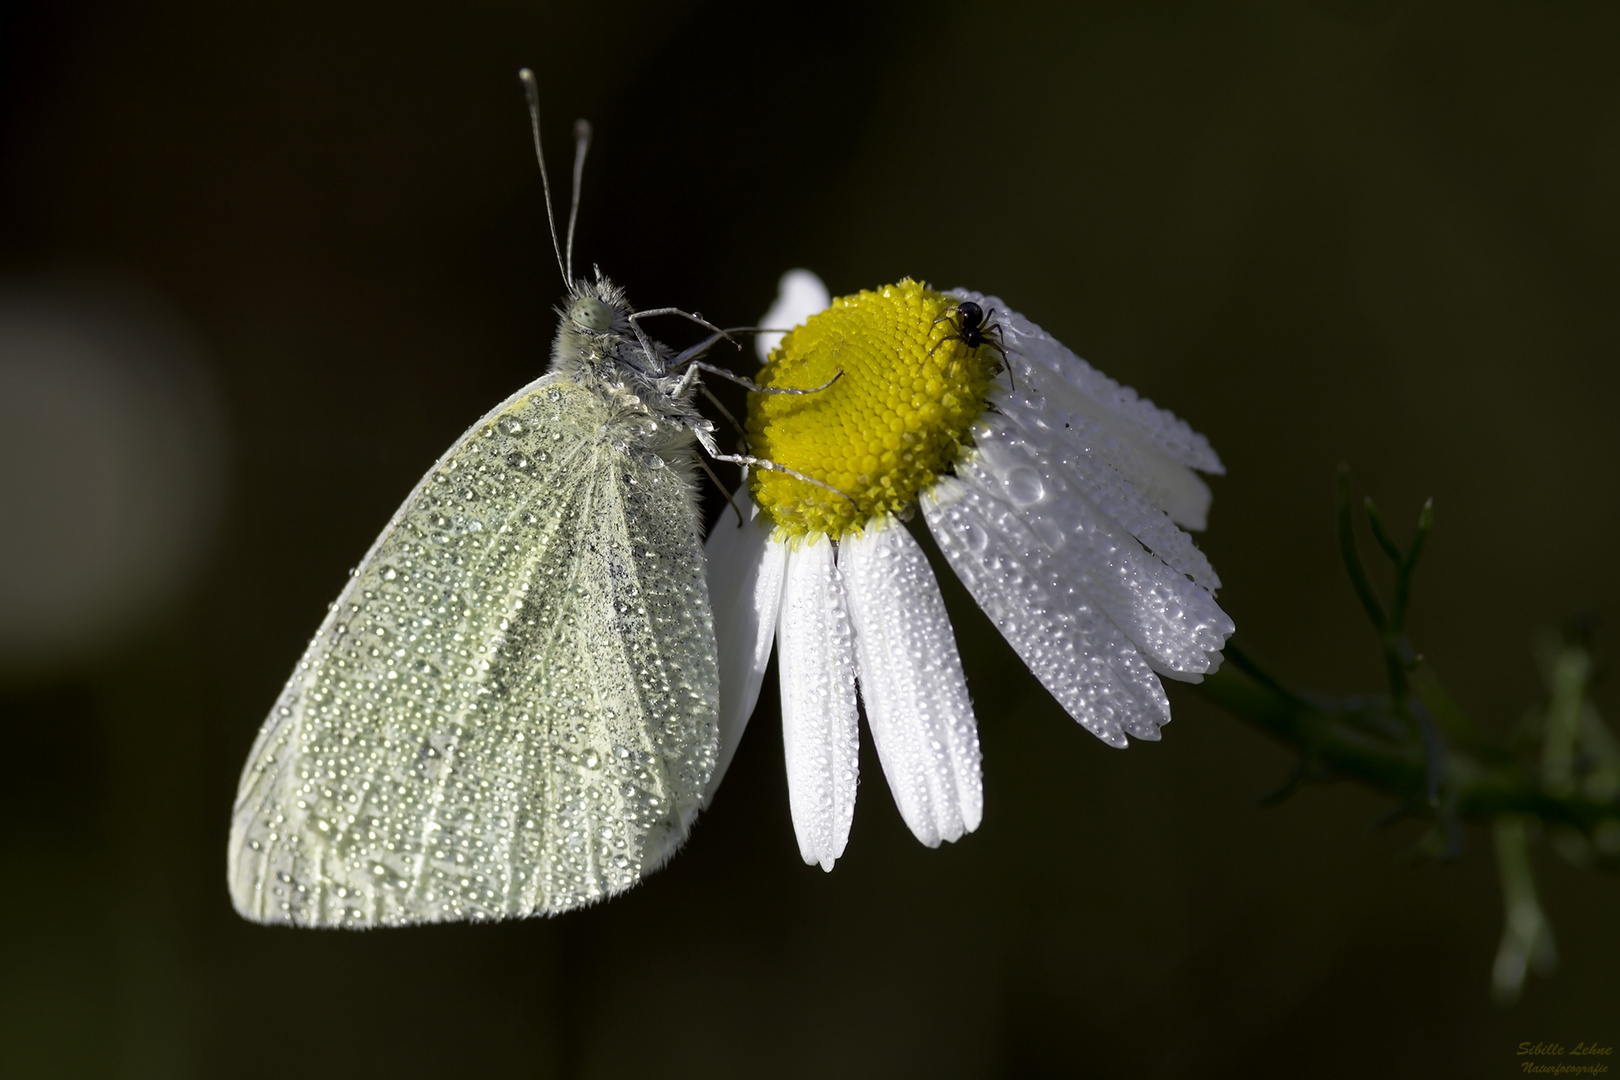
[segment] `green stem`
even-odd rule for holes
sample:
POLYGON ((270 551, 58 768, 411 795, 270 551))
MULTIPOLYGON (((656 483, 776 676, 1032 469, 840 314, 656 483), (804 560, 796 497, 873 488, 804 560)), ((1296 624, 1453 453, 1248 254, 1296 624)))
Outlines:
POLYGON ((1416 564, 1422 552, 1433 523, 1433 498, 1425 501, 1413 540, 1403 555, 1398 561, 1391 619, 1393 628, 1397 630, 1403 630, 1410 596, 1411 583, 1416 564))
POLYGON ((1341 465, 1338 478, 1337 531, 1341 555, 1353 587, 1375 627, 1382 633, 1389 627, 1381 604, 1367 576, 1356 545, 1352 522, 1350 477, 1348 467, 1341 465))
MULTIPOLYGON (((1225 652, 1229 662, 1194 688, 1197 692, 1279 743, 1312 760, 1317 773, 1356 781, 1417 810, 1429 808, 1429 772, 1420 735, 1403 724, 1391 724, 1396 715, 1387 700, 1338 702, 1313 699, 1286 689, 1230 641, 1225 652)), ((1507 813, 1535 818, 1547 824, 1570 827, 1589 837, 1605 822, 1620 822, 1620 804, 1591 798, 1581 793, 1553 794, 1542 788, 1539 775, 1505 752, 1478 752, 1452 747, 1447 762, 1448 803, 1462 820, 1485 822, 1507 813)))
POLYGON ((1586 685, 1590 676, 1590 659, 1585 651, 1577 649, 1563 649, 1554 658, 1550 681, 1551 693, 1546 715, 1540 780, 1545 790, 1566 796, 1575 790, 1575 755, 1586 685))
POLYGON ((1499 1003, 1508 1005, 1519 997, 1528 970, 1532 968, 1542 975, 1551 974, 1556 965, 1556 950, 1550 925, 1537 897, 1528 848, 1529 831, 1525 818, 1507 815, 1496 820, 1493 830, 1504 903, 1503 935, 1493 969, 1493 993, 1499 1003))

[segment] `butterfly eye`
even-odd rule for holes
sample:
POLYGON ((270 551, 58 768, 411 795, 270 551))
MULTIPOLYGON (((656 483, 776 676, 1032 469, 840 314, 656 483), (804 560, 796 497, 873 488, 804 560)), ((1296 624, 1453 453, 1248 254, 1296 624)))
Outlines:
POLYGON ((584 329, 597 332, 607 331, 612 325, 613 309, 607 303, 592 297, 585 297, 575 301, 570 308, 570 318, 574 323, 584 329))

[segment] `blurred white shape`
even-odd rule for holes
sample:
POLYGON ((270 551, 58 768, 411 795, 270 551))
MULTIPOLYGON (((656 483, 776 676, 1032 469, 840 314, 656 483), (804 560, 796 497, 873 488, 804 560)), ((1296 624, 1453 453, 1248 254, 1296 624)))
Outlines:
MULTIPOLYGON (((831 301, 827 287, 817 275, 807 269, 793 269, 784 274, 780 281, 778 297, 758 325, 784 331, 791 330, 813 315, 827 309, 831 301)), ((780 342, 784 336, 783 332, 760 334, 756 336, 756 349, 761 362, 768 361, 770 353, 780 342)))
POLYGON ((66 666, 133 631, 181 590, 211 539, 222 495, 224 427, 218 395, 181 322, 151 297, 102 280, 71 280, 44 282, 0 282, 0 532, 0 673, 30 673, 66 666))

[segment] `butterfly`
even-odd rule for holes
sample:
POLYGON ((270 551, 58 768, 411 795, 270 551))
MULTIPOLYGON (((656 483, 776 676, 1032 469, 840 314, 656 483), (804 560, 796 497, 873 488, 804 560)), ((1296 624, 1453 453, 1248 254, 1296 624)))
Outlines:
MULTIPOLYGON (((609 278, 574 279, 571 250, 589 125, 577 124, 573 195, 565 258, 552 225, 552 244, 568 287, 548 372, 489 411, 438 460, 392 517, 328 612, 257 737, 241 777, 229 838, 228 883, 237 912, 256 922, 356 927, 554 914, 619 893, 662 864, 682 843, 717 779, 719 678, 694 479, 699 445, 716 460, 775 467, 745 455, 721 454, 693 399, 703 371, 734 377, 699 358, 730 333, 675 308, 637 311, 609 278), (640 321, 655 315, 681 315, 712 332, 703 342, 678 354, 648 337, 640 321)), ((551 219, 534 76, 524 68, 534 139, 551 219)))

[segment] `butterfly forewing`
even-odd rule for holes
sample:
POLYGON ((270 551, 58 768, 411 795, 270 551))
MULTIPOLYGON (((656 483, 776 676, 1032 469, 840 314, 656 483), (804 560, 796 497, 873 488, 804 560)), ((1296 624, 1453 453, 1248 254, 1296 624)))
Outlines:
POLYGON ((241 780, 232 828, 230 884, 237 909, 254 920, 324 925, 367 925, 515 916, 565 910, 628 888, 681 842, 715 762, 718 683, 712 622, 683 447, 666 462, 639 437, 647 421, 618 415, 596 392, 548 375, 493 411, 443 457, 386 528, 319 630, 259 736, 241 780))

